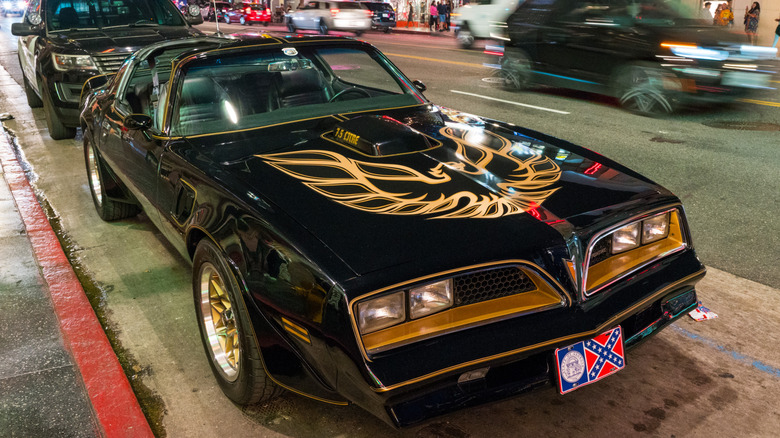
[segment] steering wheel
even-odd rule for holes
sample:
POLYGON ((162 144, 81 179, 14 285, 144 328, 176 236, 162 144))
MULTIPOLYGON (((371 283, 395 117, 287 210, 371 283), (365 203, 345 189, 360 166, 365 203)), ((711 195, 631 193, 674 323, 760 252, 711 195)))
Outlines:
POLYGON ((329 103, 333 102, 337 100, 344 95, 351 93, 357 93, 362 94, 370 98, 371 94, 364 89, 356 87, 351 87, 343 90, 337 93, 328 100, 329 103))

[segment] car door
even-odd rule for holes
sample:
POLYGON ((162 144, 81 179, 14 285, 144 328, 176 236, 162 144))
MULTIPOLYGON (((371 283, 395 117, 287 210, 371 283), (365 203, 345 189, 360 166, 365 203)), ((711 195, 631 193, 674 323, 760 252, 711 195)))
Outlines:
MULTIPOLYGON (((157 193, 157 184, 160 158, 169 140, 164 134, 165 130, 162 124, 164 109, 167 103, 166 83, 159 83, 156 87, 154 76, 157 68, 146 60, 134 65, 123 77, 112 102, 104 108, 98 136, 95 140, 104 158, 140 203, 151 220, 159 224, 157 193), (148 129, 138 129, 129 119, 131 115, 141 115, 154 122, 148 129)), ((166 79, 170 72, 162 72, 157 76, 166 79)))

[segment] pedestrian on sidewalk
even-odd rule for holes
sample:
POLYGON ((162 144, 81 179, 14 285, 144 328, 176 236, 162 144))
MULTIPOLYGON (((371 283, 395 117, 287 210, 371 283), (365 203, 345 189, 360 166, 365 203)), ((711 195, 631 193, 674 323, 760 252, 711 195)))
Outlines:
POLYGON ((439 26, 439 31, 442 32, 445 30, 446 22, 446 9, 447 7, 443 0, 438 2, 437 10, 439 26))
POLYGON ((779 17, 774 20, 778 22, 778 25, 775 30, 775 34, 774 41, 772 47, 776 47, 779 39, 780 39, 780 17, 779 17))
POLYGON ((432 1, 430 6, 429 13, 430 17, 429 18, 429 30, 434 31, 438 30, 438 10, 436 2, 432 1))
POLYGON ((446 30, 450 32, 450 27, 451 13, 453 9, 452 2, 452 0, 447 0, 446 21, 446 30))
POLYGON ((757 2, 753 2, 752 6, 748 11, 748 7, 746 6, 744 21, 745 29, 746 35, 747 33, 748 40, 751 45, 756 45, 757 39, 757 33, 759 21, 760 13, 760 4, 757 2))

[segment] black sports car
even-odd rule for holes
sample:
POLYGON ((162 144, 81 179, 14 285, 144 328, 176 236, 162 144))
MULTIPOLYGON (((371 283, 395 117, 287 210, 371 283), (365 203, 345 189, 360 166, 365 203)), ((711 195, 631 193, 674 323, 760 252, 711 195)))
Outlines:
POLYGON ((195 307, 205 351, 222 390, 234 402, 244 405, 273 397, 281 388, 334 404, 356 403, 392 425, 405 426, 451 410, 508 397, 539 386, 555 384, 562 394, 613 373, 624 367, 624 349, 635 345, 697 305, 695 286, 705 272, 692 247, 684 211, 677 197, 644 177, 592 151, 527 129, 439 107, 423 97, 424 84, 407 79, 384 55, 365 42, 333 37, 268 37, 244 40, 201 37, 157 43, 135 53, 114 76, 94 77, 85 84, 81 117, 89 183, 98 215, 109 221, 144 211, 192 264, 195 307))

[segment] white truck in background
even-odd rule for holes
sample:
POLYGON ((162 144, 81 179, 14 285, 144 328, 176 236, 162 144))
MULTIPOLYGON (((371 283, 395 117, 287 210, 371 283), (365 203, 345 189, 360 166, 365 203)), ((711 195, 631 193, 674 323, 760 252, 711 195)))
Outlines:
POLYGON ((455 9, 451 14, 451 23, 454 27, 455 36, 462 48, 470 48, 474 43, 476 39, 489 39, 493 33, 501 34, 507 18, 516 10, 521 0, 476 0, 471 3, 455 9))

